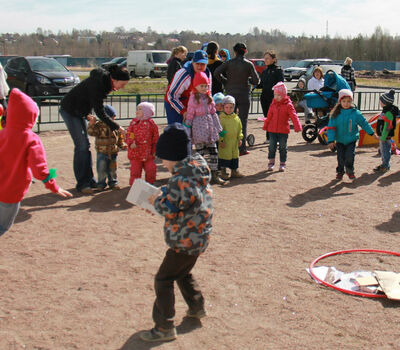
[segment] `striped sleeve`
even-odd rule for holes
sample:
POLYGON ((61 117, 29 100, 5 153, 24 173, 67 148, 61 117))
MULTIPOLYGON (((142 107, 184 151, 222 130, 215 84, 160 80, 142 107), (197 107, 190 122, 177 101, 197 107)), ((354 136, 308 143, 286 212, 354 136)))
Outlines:
POLYGON ((181 69, 176 72, 173 80, 171 84, 167 93, 167 99, 173 109, 174 108, 179 114, 184 109, 184 105, 181 103, 180 98, 183 92, 187 90, 190 86, 191 82, 191 77, 185 69, 181 69))

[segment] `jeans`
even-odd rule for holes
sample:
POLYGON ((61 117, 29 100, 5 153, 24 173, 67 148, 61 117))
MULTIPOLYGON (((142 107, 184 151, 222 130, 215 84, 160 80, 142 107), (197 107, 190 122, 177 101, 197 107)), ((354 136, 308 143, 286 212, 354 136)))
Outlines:
POLYGON ((15 219, 19 211, 20 206, 20 202, 16 203, 8 203, 0 202, 0 236, 6 232, 7 232, 14 222, 15 219))
POLYGON ((268 159, 270 160, 275 159, 276 152, 277 148, 277 143, 279 143, 279 147, 280 161, 281 163, 285 163, 287 159, 287 146, 288 134, 270 132, 269 135, 270 139, 269 140, 269 146, 268 159))
POLYGON ((336 171, 337 173, 341 173, 343 174, 346 169, 346 173, 351 174, 355 173, 354 172, 354 168, 355 150, 356 142, 352 142, 352 143, 345 145, 341 143, 336 143, 337 155, 338 166, 337 166, 336 171))
POLYGON ((161 265, 155 277, 155 287, 156 299, 153 306, 153 319, 157 328, 170 329, 174 327, 175 306, 174 281, 176 281, 182 295, 190 310, 195 312, 204 309, 204 299, 200 290, 195 280, 190 272, 198 259, 198 255, 189 255, 182 253, 177 253, 172 249, 168 249, 161 265))
POLYGON ((117 178, 117 154, 113 154, 109 155, 97 152, 97 168, 98 178, 97 187, 106 188, 106 180, 108 177, 108 186, 111 188, 118 183, 117 178))
POLYGON ((382 162, 382 166, 388 168, 390 168, 391 148, 392 141, 390 140, 386 140, 384 141, 380 140, 379 143, 380 150, 382 162))
POLYGON ((73 167, 76 180, 77 181, 76 188, 79 191, 84 188, 96 186, 96 180, 95 180, 92 168, 92 157, 90 149, 90 144, 87 132, 87 121, 80 117, 74 116, 62 109, 60 109, 60 113, 65 123, 72 138, 75 147, 74 152, 73 167))

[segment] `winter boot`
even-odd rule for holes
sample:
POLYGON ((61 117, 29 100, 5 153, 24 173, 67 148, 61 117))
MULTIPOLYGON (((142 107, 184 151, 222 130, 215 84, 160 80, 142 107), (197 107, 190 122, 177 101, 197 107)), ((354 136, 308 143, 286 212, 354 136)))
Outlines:
POLYGON ((230 175, 227 170, 227 168, 222 168, 221 174, 221 178, 226 181, 227 180, 229 180, 230 176, 230 175))
POLYGON ((241 173, 238 169, 233 169, 231 173, 231 178, 243 178, 245 175, 241 173))
POLYGON ((222 179, 219 177, 219 172, 215 170, 211 172, 212 177, 211 178, 211 184, 215 184, 224 185, 226 182, 222 179))

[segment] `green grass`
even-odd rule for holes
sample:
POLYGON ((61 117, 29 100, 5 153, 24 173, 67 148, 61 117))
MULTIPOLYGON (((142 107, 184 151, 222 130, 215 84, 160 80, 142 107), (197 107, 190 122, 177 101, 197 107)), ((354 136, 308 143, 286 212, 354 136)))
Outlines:
POLYGON ((400 80, 398 79, 388 79, 368 78, 358 78, 356 79, 357 85, 371 86, 386 87, 400 88, 400 80))

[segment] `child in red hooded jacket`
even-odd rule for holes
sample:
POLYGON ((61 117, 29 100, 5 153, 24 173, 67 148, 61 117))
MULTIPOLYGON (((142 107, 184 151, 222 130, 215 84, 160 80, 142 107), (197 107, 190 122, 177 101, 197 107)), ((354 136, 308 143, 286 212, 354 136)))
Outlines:
POLYGON ((287 150, 287 141, 290 130, 289 119, 291 119, 293 123, 295 132, 300 132, 302 129, 300 122, 294 107, 287 93, 287 89, 283 82, 280 82, 273 86, 274 98, 269 108, 266 120, 264 122, 263 130, 268 131, 270 136, 269 150, 268 155, 268 171, 274 170, 276 150, 279 142, 280 164, 279 171, 283 172, 286 168, 287 150))
POLYGON ((18 213, 21 201, 28 190, 32 180, 32 175, 37 179, 42 181, 47 189, 63 197, 72 196, 70 192, 64 190, 57 185, 55 179, 55 169, 48 169, 46 159, 45 150, 39 137, 32 130, 39 112, 37 105, 31 98, 17 89, 13 89, 10 94, 8 105, 7 120, 7 127, 0 131, 0 236, 6 232, 12 225, 18 213))
POLYGON ((132 185, 135 179, 141 178, 142 170, 145 169, 145 180, 149 183, 153 184, 156 179, 156 169, 155 158, 156 144, 159 137, 159 133, 157 125, 151 118, 154 114, 154 104, 147 102, 142 102, 137 107, 136 118, 133 118, 127 130, 126 141, 128 148, 128 157, 131 163, 129 184, 132 185))

